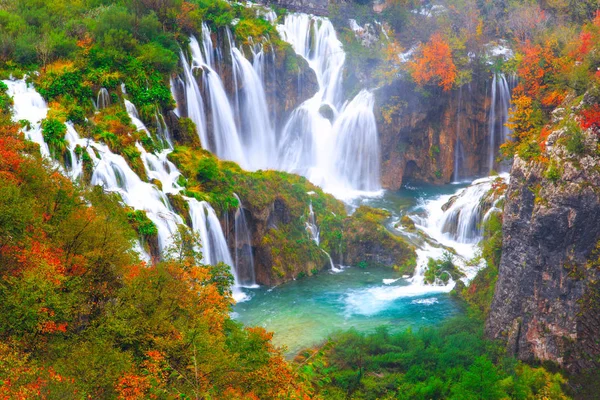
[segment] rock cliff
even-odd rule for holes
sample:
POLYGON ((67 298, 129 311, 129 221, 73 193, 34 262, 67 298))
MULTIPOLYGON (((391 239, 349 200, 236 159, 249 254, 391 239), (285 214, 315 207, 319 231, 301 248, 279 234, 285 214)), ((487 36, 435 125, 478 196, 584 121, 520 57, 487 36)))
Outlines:
POLYGON ((382 152, 382 182, 385 188, 396 190, 405 182, 413 180, 435 183, 446 183, 452 181, 455 169, 455 152, 459 152, 458 172, 461 179, 483 175, 488 172, 485 161, 487 156, 487 114, 490 101, 485 87, 490 83, 486 77, 456 90, 445 92, 440 89, 427 93, 418 90, 413 83, 401 80, 377 90, 376 114, 382 152), (459 141, 457 146, 457 132, 459 141))
POLYGON ((550 160, 550 167, 542 163, 528 162, 516 157, 513 166, 504 211, 503 246, 498 278, 490 313, 485 327, 488 337, 506 340, 508 350, 520 359, 530 361, 537 360, 553 362, 573 373, 580 373, 591 367, 600 366, 600 223, 600 175, 597 136, 588 133, 585 137, 585 150, 580 154, 570 153, 566 148, 567 130, 563 128, 548 137, 546 156, 550 160))

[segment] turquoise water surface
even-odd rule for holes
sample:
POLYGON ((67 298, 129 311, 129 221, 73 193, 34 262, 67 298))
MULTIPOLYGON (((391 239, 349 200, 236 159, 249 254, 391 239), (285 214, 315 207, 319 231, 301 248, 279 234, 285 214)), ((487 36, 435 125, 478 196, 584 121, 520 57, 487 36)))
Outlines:
MULTIPOLYGON (((288 356, 292 356, 302 349, 323 343, 332 332, 353 328, 366 332, 372 331, 383 324, 392 330, 403 330, 409 327, 418 327, 437 324, 449 317, 461 312, 460 304, 448 293, 436 292, 434 288, 415 287, 390 268, 370 268, 346 267, 341 273, 326 271, 272 288, 244 289, 251 299, 234 306, 234 317, 248 326, 260 326, 274 332, 274 344, 286 346, 288 356)), ((366 204, 391 211, 394 215, 388 225, 391 230, 401 214, 420 212, 425 201, 439 196, 453 193, 466 185, 447 185, 442 187, 422 186, 406 188, 398 192, 387 192, 382 198, 357 200, 353 205, 366 204)))

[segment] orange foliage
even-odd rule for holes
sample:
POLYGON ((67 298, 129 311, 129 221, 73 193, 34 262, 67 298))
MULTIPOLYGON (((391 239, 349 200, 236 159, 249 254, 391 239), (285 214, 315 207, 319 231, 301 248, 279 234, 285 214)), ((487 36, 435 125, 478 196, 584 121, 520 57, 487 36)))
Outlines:
POLYGON ((596 104, 590 108, 583 111, 581 115, 581 120, 580 124, 582 129, 588 129, 592 128, 596 133, 600 132, 600 104, 596 104))
POLYGON ((416 83, 420 85, 431 84, 437 84, 445 90, 450 90, 455 82, 457 75, 457 70, 452 58, 452 52, 450 46, 444 39, 440 33, 435 33, 427 44, 421 46, 419 53, 414 60, 409 66, 412 71, 412 76, 416 83))
POLYGON ((118 395, 118 399, 123 400, 134 400, 143 399, 147 398, 147 394, 150 384, 147 377, 128 373, 122 376, 119 380, 117 384, 116 390, 118 395))

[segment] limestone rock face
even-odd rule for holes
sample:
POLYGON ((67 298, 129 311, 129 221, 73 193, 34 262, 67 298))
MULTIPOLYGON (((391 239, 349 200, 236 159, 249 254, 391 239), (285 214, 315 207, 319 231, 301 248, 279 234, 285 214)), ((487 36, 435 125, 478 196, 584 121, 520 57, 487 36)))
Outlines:
POLYGON ((452 181, 455 168, 455 152, 459 151, 460 159, 458 166, 460 179, 478 176, 487 173, 485 160, 487 156, 487 114, 490 101, 486 93, 486 80, 475 81, 460 89, 447 92, 437 89, 427 94, 419 91, 414 84, 403 80, 399 80, 391 85, 382 88, 376 92, 376 103, 375 110, 380 138, 382 159, 381 173, 383 187, 393 190, 399 189, 403 183, 412 180, 438 184, 452 181), (457 133, 460 144, 457 149, 457 133))
POLYGON ((600 158, 596 152, 596 137, 587 134, 587 155, 577 157, 568 153, 564 147, 552 143, 561 133, 554 133, 548 140, 548 157, 559 165, 561 176, 555 183, 544 177, 546 166, 535 163, 528 163, 518 158, 514 160, 504 211, 503 236, 503 249, 498 278, 490 313, 486 323, 486 335, 505 340, 509 351, 522 360, 534 360, 551 361, 575 373, 600 364, 600 252, 598 247, 600 238, 600 172, 597 167, 600 158))

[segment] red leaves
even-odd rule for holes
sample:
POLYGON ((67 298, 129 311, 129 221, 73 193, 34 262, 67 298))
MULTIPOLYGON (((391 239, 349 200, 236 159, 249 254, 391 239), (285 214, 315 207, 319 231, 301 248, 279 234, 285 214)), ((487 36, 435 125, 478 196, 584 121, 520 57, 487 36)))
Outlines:
POLYGON ((582 129, 586 130, 592 128, 596 133, 600 132, 600 104, 596 104, 590 108, 583 111, 581 115, 581 120, 580 125, 582 129))
POLYGON ((431 84, 437 84, 446 91, 451 89, 457 77, 457 71, 452 58, 452 52, 450 46, 439 33, 435 33, 431 38, 429 42, 421 46, 418 56, 415 57, 415 61, 410 63, 413 78, 418 85, 431 84))

